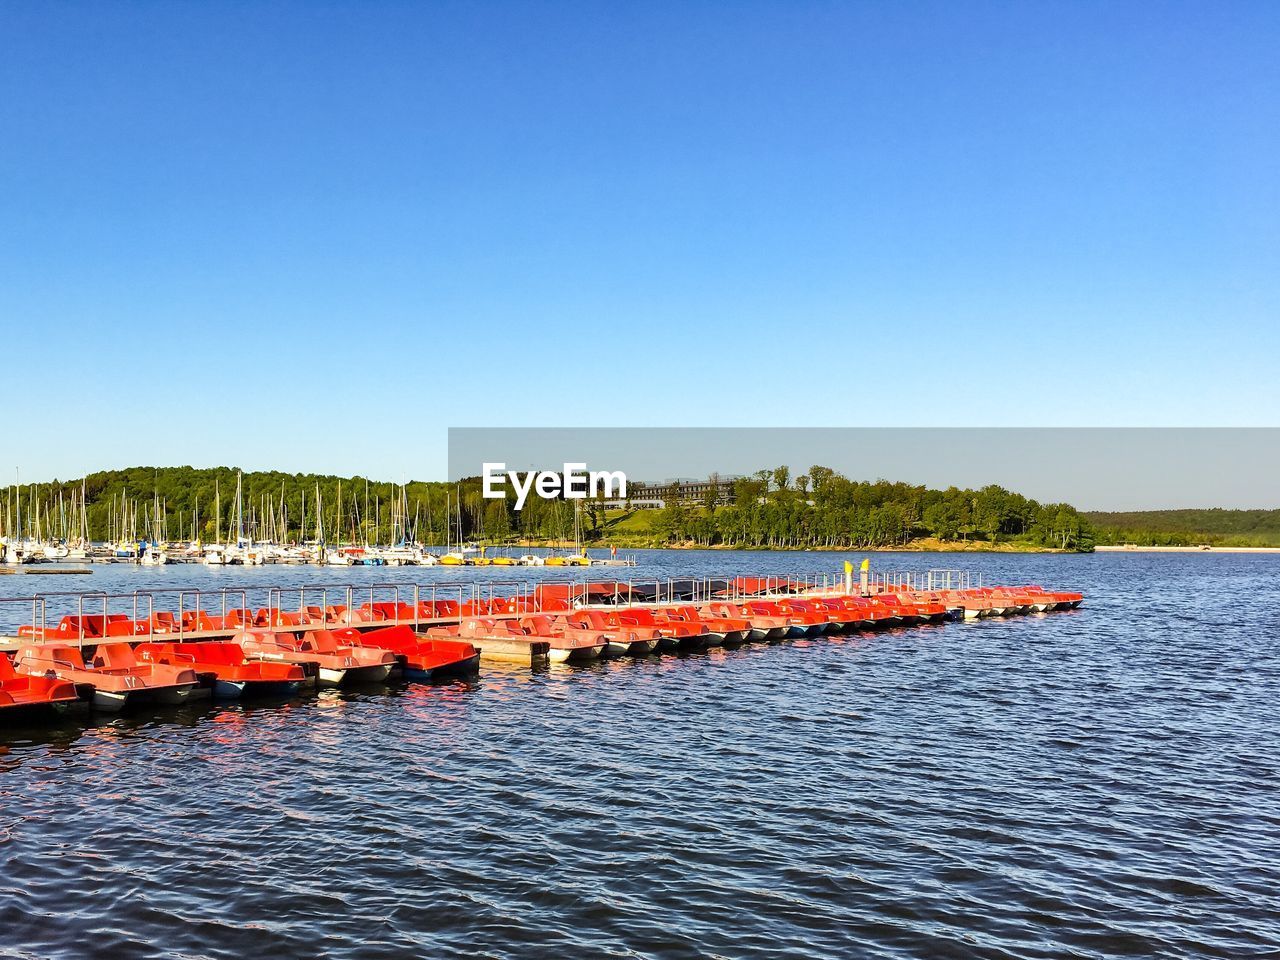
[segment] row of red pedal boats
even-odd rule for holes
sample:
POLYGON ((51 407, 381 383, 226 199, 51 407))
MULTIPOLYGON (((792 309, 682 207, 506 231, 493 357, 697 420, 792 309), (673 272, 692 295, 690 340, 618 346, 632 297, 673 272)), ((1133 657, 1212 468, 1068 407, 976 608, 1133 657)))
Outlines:
POLYGON ((98 709, 116 711, 132 703, 180 704, 194 697, 236 698, 254 695, 291 695, 305 685, 328 686, 402 678, 408 681, 426 681, 445 675, 470 673, 479 667, 479 652, 471 643, 455 638, 421 637, 408 626, 390 626, 365 632, 352 628, 324 629, 293 632, 257 629, 244 631, 227 640, 175 641, 150 640, 137 644, 115 639, 96 643, 86 658, 83 648, 67 643, 40 643, 19 647, 12 660, 0 653, 0 712, 9 707, 49 706, 87 699, 98 709))
POLYGON ((694 650, 940 621, 1044 612, 1078 607, 1084 596, 1032 586, 959 590, 882 592, 870 596, 810 594, 723 599, 701 604, 625 605, 603 603, 577 608, 565 598, 495 599, 490 601, 368 604, 358 607, 309 608, 293 613, 277 610, 238 610, 216 617, 194 612, 185 620, 162 612, 140 621, 117 615, 66 617, 54 628, 22 627, 19 636, 28 641, 11 659, 0 653, 0 710, 55 706, 87 698, 99 709, 116 711, 134 702, 181 703, 196 695, 230 698, 256 694, 289 695, 305 685, 327 686, 401 678, 413 682, 477 670, 482 649, 503 644, 540 643, 552 662, 694 650), (166 640, 166 633, 234 631, 230 639, 166 640), (449 621, 418 631, 402 621, 449 621))

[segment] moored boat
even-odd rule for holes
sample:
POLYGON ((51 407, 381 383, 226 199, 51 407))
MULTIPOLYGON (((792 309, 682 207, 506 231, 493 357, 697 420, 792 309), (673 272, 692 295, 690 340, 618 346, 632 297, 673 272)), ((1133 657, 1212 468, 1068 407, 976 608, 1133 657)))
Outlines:
POLYGON ((72 682, 59 678, 52 670, 42 674, 19 674, 7 656, 0 652, 0 718, 12 713, 57 708, 78 700, 78 694, 75 686, 72 682))
POLYGON ((227 550, 223 545, 213 544, 204 547, 201 558, 202 563, 209 566, 220 566, 227 565, 230 561, 228 557, 227 550))
POLYGON ((700 650, 722 642, 722 636, 712 632, 704 622, 669 616, 663 609, 631 606, 610 614, 610 621, 623 626, 653 628, 659 633, 659 650, 700 650))
POLYGON ((407 680, 421 682, 447 675, 465 674, 478 669, 480 652, 468 641, 416 635, 411 627, 402 625, 376 629, 363 633, 353 628, 342 628, 332 631, 336 641, 350 646, 390 652, 397 659, 397 670, 407 680))
POLYGON ((708 605, 707 609, 717 616, 740 618, 745 620, 750 626, 750 633, 748 639, 753 641, 780 640, 786 637, 791 629, 786 616, 749 611, 745 605, 726 601, 717 601, 708 605))
POLYGON ((138 560, 139 564, 146 566, 153 566, 166 565, 169 561, 169 556, 166 550, 157 544, 148 544, 142 552, 138 560))
POLYGON ((606 640, 606 646, 602 655, 606 657, 643 656, 657 651, 662 638, 659 630, 653 627, 622 623, 616 612, 591 609, 581 609, 565 616, 565 621, 572 625, 597 632, 606 640))
POLYGON ((752 626, 747 618, 719 615, 709 610, 699 608, 693 605, 682 605, 669 609, 666 614, 671 618, 690 623, 702 623, 712 635, 718 639, 720 644, 729 646, 740 645, 752 638, 752 626))
POLYGON ((543 614, 535 614, 519 618, 518 626, 533 636, 546 639, 550 645, 550 658, 553 662, 580 661, 595 659, 603 654, 607 642, 600 632, 575 626, 562 617, 554 617, 543 614))
POLYGON ((79 686, 91 687, 93 705, 101 710, 117 711, 132 703, 148 700, 165 704, 183 703, 198 682, 195 672, 188 668, 138 662, 130 645, 124 641, 98 644, 90 661, 86 664, 79 649, 68 645, 33 645, 20 648, 15 658, 15 670, 29 676, 46 676, 50 674, 79 686))
POLYGON ((397 658, 391 652, 375 648, 353 647, 342 643, 328 630, 311 630, 298 635, 292 633, 253 629, 237 634, 235 638, 249 658, 300 664, 315 664, 319 686, 337 686, 344 683, 379 682, 388 678, 397 658))
POLYGON ((134 651, 139 661, 191 668, 198 676, 209 679, 213 696, 221 698, 237 698, 247 695, 279 696, 295 693, 305 679, 304 668, 297 664, 258 659, 249 660, 239 645, 230 641, 200 641, 202 642, 142 643, 134 651))
POLYGON ((562 621, 556 623, 549 615, 534 615, 518 619, 498 619, 480 616, 465 616, 457 626, 432 628, 426 632, 429 638, 452 639, 464 639, 479 647, 483 656, 491 641, 496 651, 516 645, 527 648, 534 646, 553 662, 565 662, 571 660, 590 660, 600 656, 607 642, 600 633, 575 627, 562 621))
POLYGON ((782 618, 787 626, 787 637, 792 638, 814 637, 828 631, 830 622, 826 615, 786 606, 781 602, 761 600, 751 600, 741 605, 747 615, 762 615, 782 618))

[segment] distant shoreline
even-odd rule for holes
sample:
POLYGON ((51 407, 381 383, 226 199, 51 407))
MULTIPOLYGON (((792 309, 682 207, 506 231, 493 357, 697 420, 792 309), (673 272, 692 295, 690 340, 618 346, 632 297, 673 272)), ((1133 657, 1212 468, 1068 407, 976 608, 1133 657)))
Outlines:
MULTIPOLYGON (((1076 554, 1080 551, 1067 550, 1019 541, 945 541, 934 538, 918 538, 907 543, 875 547, 835 546, 789 546, 704 544, 688 541, 656 544, 628 538, 592 542, 586 545, 589 550, 608 550, 615 547, 620 554, 629 550, 666 550, 670 551, 703 550, 730 552, 761 552, 784 553, 806 552, 823 553, 975 553, 1076 554)), ((574 543, 523 540, 510 543, 484 545, 491 550, 520 549, 524 548, 577 551, 580 546, 574 543)))
POLYGON ((1280 553, 1280 547, 1243 547, 1221 546, 1152 546, 1130 545, 1097 545, 1094 549, 1098 552, 1135 552, 1158 553, 1248 553, 1271 554, 1280 553))

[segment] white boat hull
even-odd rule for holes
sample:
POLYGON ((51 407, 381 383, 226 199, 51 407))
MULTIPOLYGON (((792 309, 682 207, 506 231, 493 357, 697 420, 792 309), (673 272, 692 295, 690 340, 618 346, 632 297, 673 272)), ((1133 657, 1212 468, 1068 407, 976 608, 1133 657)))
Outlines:
POLYGON ((359 666, 342 669, 320 668, 318 674, 318 682, 320 687, 335 687, 345 683, 377 683, 387 679, 394 664, 375 664, 364 666, 359 666))
POLYGON ((214 696, 224 699, 236 699, 241 697, 246 685, 243 681, 232 681, 217 679, 215 683, 214 692, 214 696))
POLYGON ((570 660, 580 662, 594 660, 601 657, 606 645, 602 644, 595 646, 587 646, 571 648, 562 648, 552 647, 549 652, 548 657, 552 663, 563 663, 570 660))
POLYGON ((335 687, 340 685, 345 678, 348 672, 346 669, 340 669, 320 668, 318 672, 318 685, 321 687, 335 687))
POLYGON ((93 708, 108 712, 119 712, 128 704, 129 692, 114 692, 95 689, 93 696, 93 708))

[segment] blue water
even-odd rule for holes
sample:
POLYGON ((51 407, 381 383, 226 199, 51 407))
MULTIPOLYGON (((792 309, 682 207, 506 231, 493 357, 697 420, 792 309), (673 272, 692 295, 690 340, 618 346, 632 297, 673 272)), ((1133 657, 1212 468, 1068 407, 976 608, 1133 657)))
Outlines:
MULTIPOLYGON (((275 957, 1256 957, 1280 955, 1280 662, 1280 558, 1270 556, 1103 554, 1088 556, 874 556, 878 568, 966 567, 993 581, 1030 581, 1085 590, 1088 603, 1077 612, 939 626, 652 659, 536 669, 487 665, 476 682, 324 692, 278 705, 188 707, 41 727, 0 727, 0 956, 275 957)), ((45 589, 149 590, 159 587, 335 580, 323 569, 220 570, 104 568, 74 583, 0 577, 3 596, 45 589)), ((630 577, 839 571, 844 554, 648 553, 630 577)), ((340 580, 511 579, 510 571, 342 570, 340 580)))

